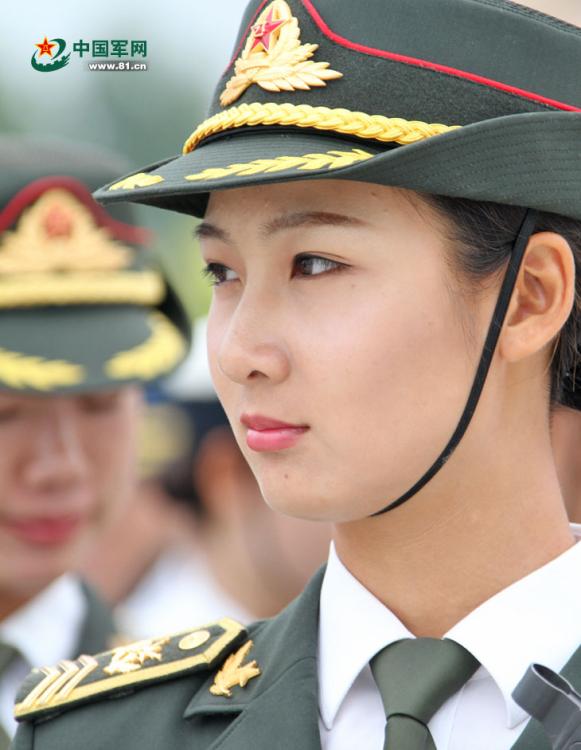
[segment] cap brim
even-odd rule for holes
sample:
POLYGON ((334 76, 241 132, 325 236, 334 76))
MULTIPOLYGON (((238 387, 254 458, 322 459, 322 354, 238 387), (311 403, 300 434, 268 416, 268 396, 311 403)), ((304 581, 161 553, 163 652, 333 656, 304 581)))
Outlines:
POLYGON ((145 308, 118 305, 105 307, 93 306, 69 306, 0 311, 0 389, 27 393, 52 393, 83 392, 154 380, 170 371, 180 362, 186 351, 186 344, 183 337, 165 315, 158 311, 151 312, 145 308))
POLYGON ((562 214, 581 219, 581 113, 563 112, 543 112, 505 116, 470 125, 403 146, 292 128, 249 127, 208 139, 191 152, 144 169, 139 173, 101 188, 95 194, 96 200, 107 204, 120 201, 136 202, 198 216, 204 215, 210 191, 305 179, 348 179, 405 188, 422 192, 526 206, 562 214))

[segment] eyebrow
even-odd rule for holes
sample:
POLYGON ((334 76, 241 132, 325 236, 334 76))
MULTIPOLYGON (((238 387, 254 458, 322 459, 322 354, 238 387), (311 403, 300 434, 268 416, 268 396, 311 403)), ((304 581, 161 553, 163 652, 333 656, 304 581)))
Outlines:
MULTIPOLYGON (((329 212, 312 211, 308 212, 296 212, 282 215, 261 225, 260 234, 264 237, 268 237, 278 232, 306 226, 359 227, 365 225, 365 221, 355 217, 329 212)), ((227 232, 216 225, 203 221, 194 230, 194 236, 199 239, 204 238, 218 239, 228 244, 233 244, 233 240, 227 232)))

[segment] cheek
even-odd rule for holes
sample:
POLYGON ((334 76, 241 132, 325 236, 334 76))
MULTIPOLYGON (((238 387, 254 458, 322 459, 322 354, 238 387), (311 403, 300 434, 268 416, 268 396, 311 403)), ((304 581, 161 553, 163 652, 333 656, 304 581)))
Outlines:
POLYGON ((259 458, 252 459, 265 495, 272 506, 289 513, 329 520, 351 520, 371 513, 402 494, 422 476, 446 444, 460 416, 474 371, 474 357, 468 356, 464 334, 445 287, 425 283, 420 294, 364 294, 352 289, 352 298, 343 302, 344 313, 339 326, 336 315, 314 314, 295 352, 294 381, 289 391, 300 406, 300 415, 313 427, 305 450, 278 464, 259 458), (354 496, 359 499, 356 508, 353 504, 354 496))
MULTIPOLYGON (((17 436, 7 431, 0 430, 0 488, 5 486, 5 482, 11 478, 17 470, 17 466, 22 462, 23 446, 20 446, 17 436)), ((0 491, 0 503, 3 494, 0 491)))
POLYGON ((375 410, 380 403, 388 406, 389 412, 376 412, 375 422, 379 424, 391 414, 405 413, 407 421, 411 418, 410 409, 427 403, 435 385, 447 381, 459 364, 464 367, 465 344, 461 328, 452 315, 452 307, 447 291, 438 278, 426 274, 425 278, 403 279, 396 284, 386 283, 383 288, 353 284, 348 295, 342 295, 340 305, 313 311, 302 331, 300 346, 301 355, 299 365, 309 379, 309 388, 316 390, 318 397, 312 406, 319 404, 331 414, 361 411, 363 403, 375 410))
POLYGON ((89 428, 86 433, 85 442, 91 467, 90 473, 97 485, 98 489, 106 489, 108 493, 118 497, 134 479, 136 474, 137 450, 137 435, 138 427, 136 419, 122 415, 121 416, 100 420, 89 428))
POLYGON ((26 463, 30 444, 30 436, 34 425, 27 423, 21 425, 8 427, 4 426, 0 430, 0 515, 3 507, 9 506, 14 502, 18 502, 20 486, 23 479, 23 467, 26 463))

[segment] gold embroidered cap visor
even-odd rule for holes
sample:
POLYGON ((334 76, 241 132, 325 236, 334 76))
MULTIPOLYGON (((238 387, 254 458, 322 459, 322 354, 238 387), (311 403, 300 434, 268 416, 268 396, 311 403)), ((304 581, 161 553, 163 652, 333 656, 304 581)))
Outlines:
POLYGON ((418 191, 526 206, 581 218, 581 92, 576 71, 581 70, 581 30, 505 0, 366 0, 365 4, 337 0, 252 0, 245 14, 231 61, 217 86, 208 116, 185 141, 182 155, 150 166, 101 188, 94 196, 103 203, 130 201, 202 216, 211 191, 269 183, 309 179, 349 179, 412 189, 418 191))
POLYGON ((103 188, 94 195, 103 203, 126 200, 202 217, 211 191, 296 180, 317 179, 342 179, 367 182, 431 193, 533 207, 581 219, 581 149, 571 144, 581 144, 581 115, 540 113, 505 117, 492 123, 480 123, 412 145, 400 147, 300 132, 290 134, 256 129, 210 141, 189 154, 159 165, 143 169, 141 174, 160 176, 165 181, 131 189, 103 188))
POLYGON ((171 370, 182 359, 186 348, 185 339, 168 317, 160 311, 125 305, 96 306, 56 306, 30 309, 0 310, 0 390, 4 390, 42 394, 91 391, 153 380, 171 370))

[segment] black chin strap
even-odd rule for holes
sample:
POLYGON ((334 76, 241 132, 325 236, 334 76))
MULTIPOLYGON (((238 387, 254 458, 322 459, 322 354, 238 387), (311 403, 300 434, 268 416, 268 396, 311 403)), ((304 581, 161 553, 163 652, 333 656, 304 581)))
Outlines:
POLYGON ((508 267, 506 272, 488 331, 480 360, 464 411, 452 436, 444 449, 432 465, 418 481, 404 494, 381 510, 373 514, 372 517, 380 515, 401 505, 418 493, 439 471, 449 459, 467 430, 479 401, 491 363, 508 308, 528 241, 534 230, 536 219, 536 212, 528 208, 514 243, 508 267))

